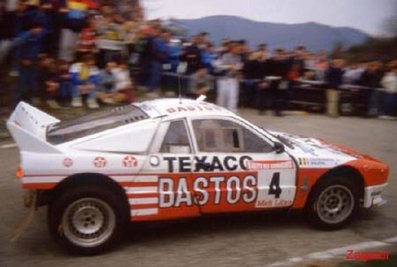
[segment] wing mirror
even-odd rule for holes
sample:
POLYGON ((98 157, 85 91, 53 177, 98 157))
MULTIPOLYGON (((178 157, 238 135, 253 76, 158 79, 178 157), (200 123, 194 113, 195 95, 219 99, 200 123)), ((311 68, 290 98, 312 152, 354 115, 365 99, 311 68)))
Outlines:
POLYGON ((286 150, 285 149, 283 144, 279 142, 275 142, 273 147, 274 151, 278 154, 282 153, 286 150))

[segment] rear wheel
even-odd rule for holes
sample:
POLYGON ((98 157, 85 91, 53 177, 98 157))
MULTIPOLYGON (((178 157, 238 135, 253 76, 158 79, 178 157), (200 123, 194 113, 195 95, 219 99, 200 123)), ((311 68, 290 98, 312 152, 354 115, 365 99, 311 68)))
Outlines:
POLYGON ((64 193, 52 202, 49 208, 48 221, 50 233, 54 240, 67 249, 77 254, 92 255, 101 253, 113 246, 119 238, 127 221, 127 213, 122 198, 108 188, 94 185, 82 186, 64 193))
POLYGON ((359 199, 356 186, 345 178, 325 177, 313 190, 306 209, 310 221, 318 228, 330 230, 339 229, 345 226, 352 218, 355 214, 357 210, 359 202, 359 199))

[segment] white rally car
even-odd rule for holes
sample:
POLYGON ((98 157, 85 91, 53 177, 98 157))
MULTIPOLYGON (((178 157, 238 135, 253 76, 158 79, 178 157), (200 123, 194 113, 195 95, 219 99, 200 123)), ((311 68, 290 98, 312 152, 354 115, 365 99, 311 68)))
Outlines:
POLYGON ((126 222, 165 220, 193 217, 214 213, 242 212, 275 209, 301 209, 305 211, 310 221, 321 228, 336 229, 346 225, 359 207, 370 208, 384 203, 381 194, 386 185, 389 171, 387 165, 367 155, 317 139, 267 131, 256 126, 226 109, 206 102, 182 99, 162 99, 128 105, 94 113, 69 121, 61 121, 21 101, 8 120, 7 125, 20 150, 20 167, 17 174, 23 186, 34 197, 34 206, 48 205, 48 222, 50 234, 59 243, 68 249, 83 254, 97 254, 109 248, 120 237, 126 222))

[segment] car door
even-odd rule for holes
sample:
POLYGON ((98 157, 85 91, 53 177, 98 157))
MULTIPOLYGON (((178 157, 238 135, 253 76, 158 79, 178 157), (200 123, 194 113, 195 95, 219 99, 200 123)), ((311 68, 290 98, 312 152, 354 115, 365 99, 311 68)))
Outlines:
POLYGON ((194 197, 202 213, 232 212, 271 208, 279 208, 291 206, 296 192, 295 180, 296 176, 296 167, 294 162, 287 153, 279 149, 275 149, 274 143, 258 130, 240 120, 233 118, 207 118, 193 118, 190 123, 195 141, 194 143, 195 153, 193 160, 193 183, 194 197))
POLYGON ((147 177, 151 177, 155 183, 155 192, 146 192, 148 196, 156 200, 154 213, 150 217, 144 216, 135 220, 146 220, 153 219, 157 220, 199 216, 200 212, 198 207, 194 202, 192 191, 191 169, 193 153, 191 138, 185 120, 179 118, 178 120, 164 121, 160 124, 153 141, 152 148, 145 163, 141 173, 147 177))

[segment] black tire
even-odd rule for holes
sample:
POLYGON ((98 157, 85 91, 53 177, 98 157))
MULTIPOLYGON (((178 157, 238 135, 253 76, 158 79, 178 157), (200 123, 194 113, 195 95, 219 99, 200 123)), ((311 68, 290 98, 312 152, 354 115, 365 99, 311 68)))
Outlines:
POLYGON ((347 225, 355 215, 359 206, 359 202, 358 185, 356 185, 346 177, 333 177, 327 176, 322 179, 314 188, 310 195, 308 203, 306 206, 306 214, 308 217, 310 223, 317 228, 325 230, 335 230, 340 229, 347 225))
POLYGON ((53 239, 64 248, 75 254, 86 255, 94 255, 102 253, 108 250, 120 240, 123 231, 128 221, 128 207, 122 197, 118 195, 108 187, 96 185, 83 185, 64 192, 49 205, 48 214, 48 223, 49 231, 53 239))

